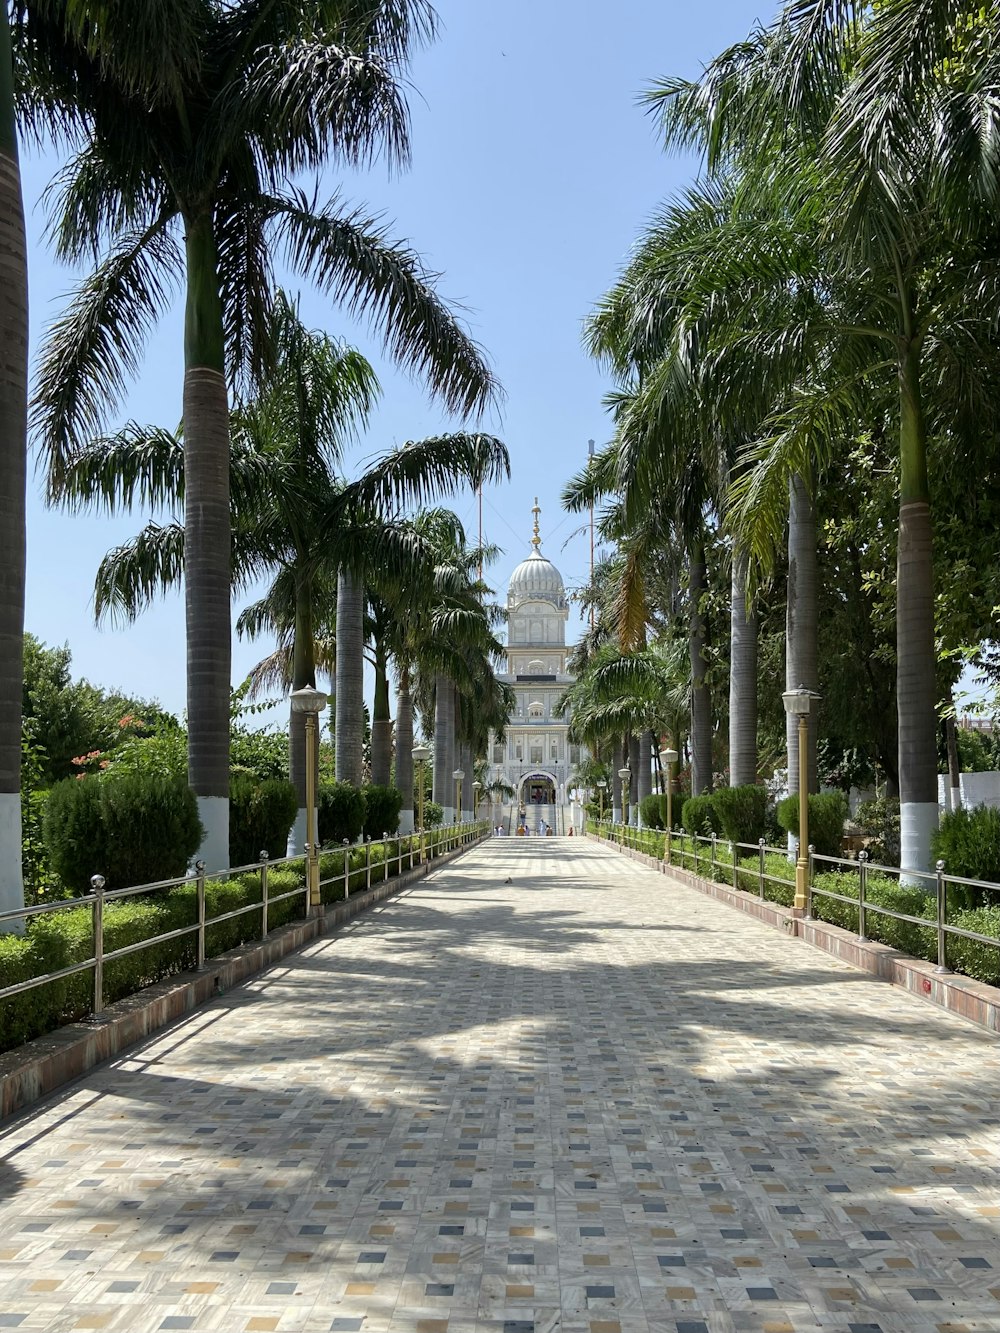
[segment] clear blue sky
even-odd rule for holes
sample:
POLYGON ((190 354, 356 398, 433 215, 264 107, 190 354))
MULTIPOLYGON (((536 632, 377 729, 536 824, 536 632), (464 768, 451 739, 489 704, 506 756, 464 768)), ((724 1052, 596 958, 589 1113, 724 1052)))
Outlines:
MULTIPOLYGON (((412 71, 413 163, 408 174, 390 179, 381 167, 357 177, 328 172, 320 193, 342 189, 346 197, 385 214, 441 276, 441 291, 464 307, 474 334, 487 350, 508 394, 501 419, 484 423, 504 439, 512 453, 513 481, 485 494, 485 536, 505 549, 490 576, 502 593, 512 567, 528 552, 533 496, 541 499, 543 550, 573 587, 586 579, 590 546, 584 534, 568 540, 579 521, 562 513, 558 499, 566 479, 585 462, 588 437, 603 443, 608 427, 601 400, 607 385, 581 349, 581 322, 622 265, 630 246, 659 201, 691 179, 696 164, 666 157, 657 144, 652 123, 636 104, 637 95, 661 74, 695 75, 706 60, 772 14, 756 0, 720 0, 691 10, 659 0, 624 0, 611 10, 592 9, 574 0, 510 0, 501 6, 466 0, 437 0, 444 31, 437 45, 418 54, 412 71)), ((145 514, 113 520, 45 510, 36 477, 29 498, 27 628, 50 644, 70 643, 74 674, 183 710, 185 659, 183 603, 173 595, 127 629, 94 629, 91 605, 93 576, 102 554, 141 527, 145 514)), ((392 370, 366 332, 301 284, 305 321, 357 343, 379 368, 385 395, 357 458, 460 424, 443 418, 420 387, 392 370)), ((54 265, 46 248, 40 194, 60 162, 26 153, 23 168, 29 232, 34 346, 77 277, 54 265)), ((120 416, 173 427, 180 417, 182 374, 180 313, 176 309, 151 344, 145 368, 120 416)), ((234 643, 234 684, 271 645, 234 643)), ((477 508, 471 494, 452 503, 474 534, 477 508)))

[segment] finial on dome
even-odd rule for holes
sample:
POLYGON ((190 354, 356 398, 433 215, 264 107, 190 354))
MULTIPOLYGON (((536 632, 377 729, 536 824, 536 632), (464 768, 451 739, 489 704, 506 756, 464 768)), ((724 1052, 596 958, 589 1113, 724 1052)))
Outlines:
POLYGON ((534 516, 534 529, 531 543, 537 553, 540 546, 539 516, 541 511, 538 502, 538 498, 536 495, 532 512, 534 516))

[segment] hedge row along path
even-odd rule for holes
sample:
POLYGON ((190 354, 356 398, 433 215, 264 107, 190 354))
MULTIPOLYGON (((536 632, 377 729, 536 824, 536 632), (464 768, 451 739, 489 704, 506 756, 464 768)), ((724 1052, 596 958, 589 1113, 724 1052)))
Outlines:
POLYGON ((5 1327, 40 1329, 356 1330, 360 1333, 654 1333, 803 1333, 806 1329, 900 1333, 1000 1328, 998 1039, 586 840, 509 840, 489 841, 335 937, 316 943, 17 1121, 3 1138, 0 1305, 5 1327))

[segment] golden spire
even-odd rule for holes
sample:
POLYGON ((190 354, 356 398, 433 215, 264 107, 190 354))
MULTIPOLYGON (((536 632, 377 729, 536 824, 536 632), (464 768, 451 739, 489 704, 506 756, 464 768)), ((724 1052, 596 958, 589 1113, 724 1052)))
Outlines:
POLYGON ((538 498, 536 495, 532 512, 534 516, 534 528, 531 543, 537 553, 540 546, 539 517, 541 511, 538 502, 538 498))

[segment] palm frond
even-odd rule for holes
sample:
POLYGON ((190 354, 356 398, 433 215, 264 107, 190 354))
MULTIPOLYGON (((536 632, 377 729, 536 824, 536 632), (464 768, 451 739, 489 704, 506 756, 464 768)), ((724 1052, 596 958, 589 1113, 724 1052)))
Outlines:
POLYGON ((109 552, 102 560, 95 579, 94 608, 97 623, 107 619, 114 623, 130 624, 159 595, 179 586, 183 574, 184 536, 182 525, 175 523, 164 525, 149 523, 135 538, 109 552))
POLYGON ((102 509, 110 515, 140 504, 144 507, 177 506, 183 502, 184 486, 183 447, 178 437, 165 430, 130 422, 113 436, 95 438, 69 454, 58 474, 50 472, 47 499, 74 512, 88 508, 102 509))

